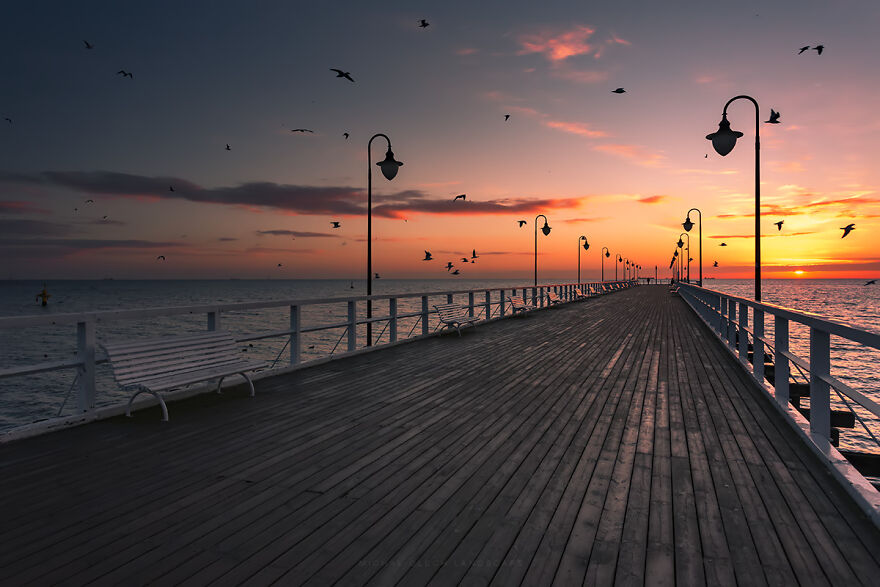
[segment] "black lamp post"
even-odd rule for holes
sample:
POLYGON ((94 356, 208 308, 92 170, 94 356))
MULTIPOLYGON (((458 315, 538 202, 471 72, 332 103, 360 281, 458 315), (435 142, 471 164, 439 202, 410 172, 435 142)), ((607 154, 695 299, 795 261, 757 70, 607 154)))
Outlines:
POLYGON ((698 241, 699 247, 699 282, 698 284, 701 288, 703 284, 702 269, 702 226, 701 211, 696 208, 691 208, 687 213, 686 220, 681 224, 688 233, 693 227, 693 223, 690 218, 689 215, 691 211, 695 211, 698 213, 699 227, 699 237, 698 241))
POLYGON ((689 268, 690 260, 691 260, 689 251, 690 247, 689 234, 685 232, 680 234, 679 240, 677 244, 679 248, 683 248, 682 253, 687 252, 687 261, 686 274, 687 276, 686 281, 690 284, 689 268), (687 237, 687 246, 683 247, 684 243, 680 237, 687 237))
POLYGON ((617 264, 618 262, 622 263, 624 261, 623 260, 622 256, 618 253, 615 258, 615 281, 618 281, 617 264))
POLYGON ((370 138, 368 142, 368 227, 367 252, 367 346, 372 346, 372 323, 370 320, 372 317, 372 301, 370 297, 372 294, 372 279, 373 279, 371 250, 372 246, 371 229, 371 211, 372 169, 370 164, 371 158, 371 145, 374 139, 378 137, 383 137, 386 141, 388 145, 385 160, 376 163, 380 168, 385 178, 390 181, 394 179, 397 174, 399 167, 404 164, 395 160, 394 155, 391 149, 391 141, 385 134, 377 133, 370 138))
POLYGON ((604 256, 600 254, 601 275, 601 279, 604 284, 604 258, 610 257, 610 250, 606 247, 602 247, 602 252, 604 252, 604 256))
POLYGON ((535 217, 535 242, 534 265, 534 286, 537 287, 537 244, 538 240, 537 237, 538 231, 537 222, 539 217, 543 217, 545 222, 541 230, 545 236, 549 235, 551 228, 549 226, 547 216, 540 214, 535 217))
POLYGON ((580 259, 581 241, 583 241, 583 246, 584 251, 589 249, 589 244, 587 241, 587 237, 582 235, 578 240, 578 247, 577 251, 578 255, 578 265, 577 282, 579 287, 581 282, 580 277, 580 259))
POLYGON ((755 151, 755 301, 761 301, 761 271, 760 248, 760 149, 759 133, 760 123, 759 105, 755 99, 746 95, 739 95, 727 101, 723 109, 721 122, 717 131, 706 136, 708 140, 712 141, 713 147, 719 155, 726 156, 734 147, 737 139, 744 134, 740 132, 731 130, 726 114, 728 106, 737 99, 745 99, 751 101, 755 108, 756 118, 755 151))

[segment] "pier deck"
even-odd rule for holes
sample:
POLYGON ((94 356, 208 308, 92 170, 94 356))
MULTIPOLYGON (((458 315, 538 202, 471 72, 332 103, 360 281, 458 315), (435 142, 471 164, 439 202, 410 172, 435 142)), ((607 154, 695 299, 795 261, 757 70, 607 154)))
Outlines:
POLYGON ((1 446, 0 583, 253 584, 426 584, 568 585, 581 584, 875 584, 880 572, 880 535, 682 300, 657 286, 643 287, 477 327, 460 338, 453 334, 360 355, 260 381, 254 400, 233 392, 174 403, 167 425, 152 410, 1 446))

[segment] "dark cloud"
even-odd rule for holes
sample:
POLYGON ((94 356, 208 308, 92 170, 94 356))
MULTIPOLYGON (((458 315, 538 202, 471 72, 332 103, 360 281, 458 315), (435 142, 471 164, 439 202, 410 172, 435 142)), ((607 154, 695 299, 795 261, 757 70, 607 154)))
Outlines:
POLYGON ((63 224, 38 220, 18 219, 0 219, 0 235, 9 236, 26 236, 31 237, 58 236, 62 236, 70 234, 74 231, 71 226, 63 224))
POLYGON ((23 201, 0 201, 0 214, 6 214, 10 215, 15 214, 50 214, 51 212, 46 209, 40 208, 29 202, 23 201))
POLYGON ((237 238, 233 237, 219 237, 217 240, 220 242, 233 242, 238 240, 237 238))
POLYGON ((279 236, 289 236, 305 238, 314 237, 323 237, 340 238, 340 235, 327 233, 309 232, 289 230, 278 229, 276 230, 259 230, 255 233, 260 236, 264 235, 279 236))

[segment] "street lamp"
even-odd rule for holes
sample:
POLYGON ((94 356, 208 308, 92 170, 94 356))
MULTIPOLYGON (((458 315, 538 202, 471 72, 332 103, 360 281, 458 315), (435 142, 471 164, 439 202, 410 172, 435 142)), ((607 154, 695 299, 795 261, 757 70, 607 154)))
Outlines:
POLYGON ((699 228, 699 285, 701 288, 703 284, 702 269, 702 226, 701 211, 696 208, 691 208, 687 213, 686 220, 681 224, 688 233, 693 227, 693 223, 690 218, 689 215, 692 210, 698 212, 699 228))
POLYGON ((617 255, 616 253, 615 264, 615 281, 618 281, 617 264, 619 262, 623 263, 623 259, 622 256, 618 253, 617 255))
POLYGON ((391 149, 391 141, 385 134, 377 133, 370 138, 368 142, 368 227, 367 252, 367 346, 372 346, 372 323, 370 320, 372 317, 372 301, 370 297, 372 294, 372 281, 373 277, 371 247, 372 243, 371 232, 371 203, 372 199, 371 195, 372 185, 371 150, 371 145, 374 139, 378 137, 383 137, 386 141, 388 145, 385 160, 376 163, 380 168, 384 177, 389 181, 394 179, 397 173, 399 168, 403 163, 395 160, 394 155, 391 149))
POLYGON ((581 282, 580 277, 580 259, 581 241, 583 241, 583 246, 584 251, 589 249, 589 244, 587 241, 587 237, 582 235, 578 240, 578 250, 577 248, 578 256, 578 267, 577 282, 579 287, 581 282))
POLYGON ((687 282, 690 283, 689 271, 690 257, 690 252, 689 254, 690 247, 689 234, 685 232, 680 234, 679 239, 677 245, 679 248, 683 248, 682 252, 683 254, 686 249, 687 253, 687 282), (681 237, 687 237, 687 246, 685 247, 681 237))
POLYGON ((537 237, 538 231, 537 222, 539 217, 544 217, 544 225, 541 230, 545 236, 549 235, 551 228, 549 226, 547 216, 540 214, 535 217, 535 243, 534 266, 534 286, 537 287, 537 237))
POLYGON ((604 256, 600 254, 601 275, 601 279, 604 284, 604 258, 610 257, 610 250, 606 247, 602 247, 602 252, 604 252, 604 256))
POLYGON ((759 131, 760 123, 759 105, 755 99, 746 95, 739 95, 727 101, 723 109, 721 122, 717 131, 706 136, 708 140, 712 141, 713 147, 720 155, 725 156, 732 150, 738 138, 744 135, 740 132, 731 130, 727 117, 727 108, 734 101, 738 99, 745 99, 751 101, 755 108, 756 118, 755 151, 755 301, 761 301, 761 271, 760 248, 760 151, 759 131))

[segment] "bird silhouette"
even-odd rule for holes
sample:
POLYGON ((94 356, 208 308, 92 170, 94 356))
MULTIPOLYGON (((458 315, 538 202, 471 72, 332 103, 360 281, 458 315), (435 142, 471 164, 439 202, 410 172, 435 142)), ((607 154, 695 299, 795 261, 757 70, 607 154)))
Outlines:
POLYGON ((331 221, 332 228, 340 228, 340 222, 342 221, 331 221))
POLYGON ((433 260, 432 255, 429 251, 425 250, 425 259, 424 257, 423 261, 429 261, 433 260))
POLYGON ((470 260, 466 257, 462 257, 462 262, 464 263, 468 263, 469 261, 470 260))
POLYGON ((776 111, 771 108, 771 113, 769 119, 764 122, 774 124, 778 124, 779 122, 780 113, 776 111))
POLYGON ((714 261, 713 267, 718 267, 718 262, 716 261, 714 261))
POLYGON ((348 132, 344 132, 343 135, 346 140, 348 139, 350 135, 349 134, 348 132))
POLYGON ((456 269, 450 274, 455 275, 459 275, 460 273, 459 269, 456 269))
POLYGON ((723 242, 718 246, 727 246, 727 244, 723 242))
POLYGON ((449 271, 453 268, 453 264, 452 262, 448 262, 446 266, 447 271, 449 271))
POLYGON ((509 120, 510 116, 510 114, 505 114, 504 117, 505 122, 509 120))
POLYGON ((93 49, 94 47, 94 45, 90 44, 88 41, 84 40, 83 41, 86 49, 93 49))
POLYGON ((839 228, 844 231, 844 232, 841 238, 843 238, 847 236, 853 229, 854 231, 855 225, 852 223, 845 227, 839 228))
POLYGON ((277 267, 282 267, 282 265, 283 264, 279 263, 278 262, 277 267))
POLYGON ((777 227, 779 231, 781 231, 784 220, 777 221, 779 222, 774 223, 777 227))
POLYGON ((426 28, 431 25, 424 19, 420 19, 419 23, 420 21, 419 27, 422 28, 426 28))
POLYGON ((455 196, 453 201, 460 200, 458 199, 465 200, 466 200, 466 194, 462 194, 455 196))
POLYGON ((527 222, 526 220, 520 220, 516 221, 518 222, 520 228, 524 226, 527 222))
POLYGON ((475 259, 480 257, 476 254, 476 253, 475 249, 473 249, 472 254, 472 259, 475 259))
POLYGON ((314 133, 314 131, 309 129, 302 128, 298 128, 296 129, 291 129, 291 132, 295 132, 306 133, 306 132, 310 133, 314 133))
POLYGON ((801 47, 798 52, 798 56, 799 55, 806 51, 810 49, 810 48, 809 44, 808 46, 801 47))
POLYGON ((105 220, 109 217, 106 215, 105 214, 102 218, 102 220, 105 220))
POLYGON ((337 73, 337 77, 348 79, 349 81, 354 82, 353 78, 351 77, 350 72, 345 72, 339 69, 331 68, 330 69, 330 70, 337 73))
POLYGON ((619 87, 614 90, 612 90, 612 94, 613 93, 619 94, 626 93, 626 91, 623 87, 619 87))
POLYGON ((13 120, 12 119, 8 117, 4 117, 4 120, 10 124, 13 124, 13 120))
POLYGON ((155 259, 160 260, 166 260, 165 256, 164 255, 160 255, 155 259))
POLYGON ((865 286, 869 285, 876 284, 876 280, 869 280, 863 285, 865 286))
POLYGON ((94 200, 92 199, 89 199, 85 200, 85 203, 94 203, 94 200))
POLYGON ((381 278, 379 274, 380 273, 374 273, 374 279, 379 279, 381 278))
POLYGON ((174 186, 169 185, 169 190, 170 192, 174 192, 175 191, 173 187, 174 186))
POLYGON ((821 44, 814 47, 812 48, 817 51, 818 55, 821 55, 824 49, 824 45, 821 45, 821 44))
POLYGON ((230 151, 231 149, 230 145, 226 143, 225 150, 230 151))
POLYGON ((121 75, 124 77, 126 77, 133 78, 133 74, 124 70, 119 70, 117 73, 117 75, 121 75))

